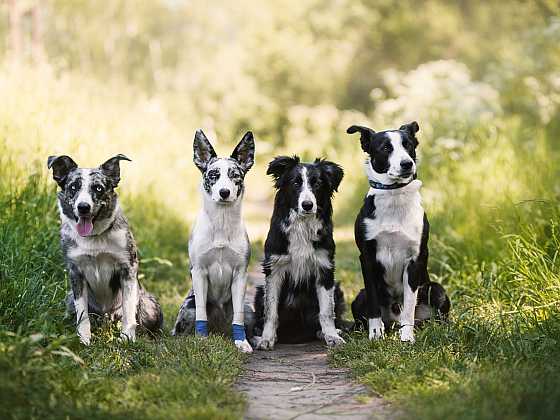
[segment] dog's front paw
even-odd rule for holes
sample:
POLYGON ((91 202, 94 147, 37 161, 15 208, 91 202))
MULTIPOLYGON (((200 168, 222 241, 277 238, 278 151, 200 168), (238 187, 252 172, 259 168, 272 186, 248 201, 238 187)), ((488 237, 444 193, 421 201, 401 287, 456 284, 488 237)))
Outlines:
POLYGON ((378 340, 382 338, 383 338, 385 329, 384 324, 381 318, 371 318, 373 319, 369 319, 369 339, 372 340, 378 340))
POLYGON ((77 329, 77 333, 79 337, 81 343, 87 346, 89 346, 91 342, 91 328, 89 320, 85 321, 82 321, 78 327, 77 329))
POLYGON ((260 350, 273 350, 276 342, 276 338, 274 335, 264 334, 263 335, 260 339, 256 340, 257 342, 257 348, 260 350))
POLYGON ((323 334, 326 344, 330 347, 332 347, 340 345, 345 344, 345 340, 341 337, 340 337, 338 333, 333 333, 335 334, 323 334))
POLYGON ((406 342, 414 343, 415 342, 414 331, 414 327, 410 325, 406 325, 401 327, 400 333, 400 337, 401 341, 406 342))
POLYGON ((253 349, 247 340, 246 339, 244 340, 235 340, 234 343, 237 348, 244 353, 252 353, 253 351, 253 349))
POLYGON ((133 327, 123 328, 120 335, 121 342, 122 341, 129 341, 134 342, 136 339, 135 330, 135 326, 131 326, 133 327))

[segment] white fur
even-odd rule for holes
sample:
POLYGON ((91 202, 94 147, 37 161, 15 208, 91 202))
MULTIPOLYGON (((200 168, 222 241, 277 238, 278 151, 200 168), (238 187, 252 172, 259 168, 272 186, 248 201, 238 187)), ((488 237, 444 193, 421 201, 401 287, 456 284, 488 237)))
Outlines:
MULTIPOLYGON (((409 263, 417 258, 419 253, 423 227, 424 210, 422 206, 420 193, 421 181, 415 180, 406 186, 396 190, 378 190, 370 189, 368 195, 375 195, 375 218, 364 218, 365 240, 377 240, 377 260, 386 268, 385 281, 392 296, 396 297, 403 296, 403 309, 400 316, 401 326, 401 340, 406 341, 413 341, 413 332, 410 326, 414 324, 414 314, 417 292, 412 292, 408 284, 408 276, 406 270, 409 263)), ((370 322, 370 337, 371 335, 371 320, 370 322)))
POLYGON ((397 131, 393 132, 386 132, 385 135, 390 139, 393 150, 389 157, 389 170, 385 173, 378 173, 372 167, 370 158, 367 159, 365 163, 365 169, 368 179, 382 184, 389 185, 397 183, 406 183, 412 179, 413 175, 404 178, 400 176, 401 170, 401 161, 412 161, 412 174, 416 174, 416 164, 402 144, 402 135, 397 131))
POLYGON ((88 204, 93 209, 93 200, 91 196, 90 186, 91 182, 91 169, 81 169, 81 181, 82 179, 81 187, 74 204, 74 212, 77 216, 78 212, 78 206, 80 203, 84 203, 88 204))
POLYGON ((214 170, 219 170, 220 176, 216 183, 211 188, 211 196, 213 201, 218 202, 225 202, 230 203, 238 199, 238 191, 239 187, 229 178, 228 173, 229 168, 233 166, 232 162, 225 159, 219 159, 208 167, 207 171, 214 170), (230 191, 230 195, 224 200, 220 195, 220 189, 225 189, 230 191))
MULTIPOLYGON (((333 268, 326 250, 313 248, 313 242, 319 239, 318 232, 322 227, 320 220, 315 215, 301 215, 292 208, 288 220, 283 227, 289 239, 288 254, 275 256, 271 256, 270 261, 271 273, 267 278, 265 298, 266 302, 265 307, 267 311, 265 318, 266 319, 259 347, 263 349, 272 349, 276 343, 278 323, 278 303, 280 292, 285 277, 288 272, 295 283, 305 281, 312 276, 318 278, 320 271, 333 268)), ((327 291, 322 287, 317 287, 320 310, 320 320, 325 340, 330 345, 339 344, 345 341, 339 337, 334 325, 334 287, 327 291)))
POLYGON ((298 200, 298 208, 300 212, 305 213, 307 212, 315 214, 317 210, 317 203, 316 198, 309 184, 309 180, 307 174, 307 168, 302 166, 301 170, 302 184, 302 188, 299 195, 298 200), (301 204, 305 201, 313 202, 313 206, 311 210, 304 210, 301 204))
POLYGON ((369 332, 369 339, 372 340, 377 339, 381 339, 384 335, 384 324, 382 318, 372 318, 368 320, 369 332))
MULTIPOLYGON (((235 192, 236 201, 226 205, 218 203, 203 191, 203 207, 198 216, 192 231, 189 243, 189 253, 191 264, 191 270, 196 303, 196 320, 207 320, 206 303, 210 300, 219 307, 232 300, 234 318, 232 323, 244 325, 244 300, 246 287, 249 244, 245 227, 242 221, 242 213, 241 209, 242 195, 238 198, 235 192)), ((246 340, 235 344, 241 350, 245 352, 252 352, 251 348, 246 340)))
POLYGON ((334 309, 335 305, 334 294, 335 287, 333 286, 328 291, 325 287, 317 285, 317 293, 320 311, 319 314, 319 319, 324 340, 330 346, 335 346, 346 342, 340 337, 335 325, 335 314, 334 309))
MULTIPOLYGON (((81 298, 75 300, 76 313, 78 324, 78 333, 82 338, 82 332, 89 329, 89 319, 87 309, 87 294, 89 288, 96 302, 103 311, 108 312, 115 309, 114 304, 123 306, 122 333, 127 339, 135 340, 136 318, 136 312, 139 300, 137 275, 135 271, 131 271, 128 279, 123 279, 121 284, 122 294, 122 299, 114 299, 113 292, 110 286, 110 282, 116 269, 123 264, 128 264, 129 253, 127 247, 127 233, 125 229, 108 231, 102 235, 97 234, 86 237, 80 236, 77 232, 74 221, 66 217, 60 208, 60 213, 62 221, 62 232, 64 236, 72 239, 77 244, 69 251, 68 256, 79 265, 84 275, 86 284, 81 298), (85 303, 81 302, 86 295, 85 303), (80 326, 85 322, 84 327, 80 326), (85 304, 85 309, 81 307, 85 304)), ((106 221, 94 225, 94 232, 103 233, 112 222, 119 208, 117 203, 112 216, 106 221)), ((135 270, 135 266, 130 269, 135 270)))

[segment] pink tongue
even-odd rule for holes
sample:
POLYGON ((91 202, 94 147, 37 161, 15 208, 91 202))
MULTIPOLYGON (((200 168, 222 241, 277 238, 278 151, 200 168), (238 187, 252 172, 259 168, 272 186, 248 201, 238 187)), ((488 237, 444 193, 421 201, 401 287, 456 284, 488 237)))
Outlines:
POLYGON ((77 225, 77 230, 80 236, 88 236, 92 233, 93 229, 93 225, 92 220, 91 218, 86 218, 80 217, 78 222, 77 225))

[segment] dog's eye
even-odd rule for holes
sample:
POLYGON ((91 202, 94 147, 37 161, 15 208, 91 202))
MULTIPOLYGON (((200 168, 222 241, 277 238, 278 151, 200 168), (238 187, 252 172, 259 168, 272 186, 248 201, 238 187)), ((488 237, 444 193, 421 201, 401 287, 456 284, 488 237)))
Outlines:
POLYGON ((294 181, 294 185, 298 187, 300 187, 302 184, 302 180, 300 179, 295 179, 294 181))
POLYGON ((102 193, 103 191, 103 187, 99 185, 95 185, 97 186, 94 186, 94 190, 99 193, 102 193))
POLYGON ((383 151, 388 153, 391 152, 391 146, 387 145, 384 145, 383 147, 383 151))
POLYGON ((77 190, 77 186, 74 184, 73 183, 70 187, 71 190, 75 192, 77 190))

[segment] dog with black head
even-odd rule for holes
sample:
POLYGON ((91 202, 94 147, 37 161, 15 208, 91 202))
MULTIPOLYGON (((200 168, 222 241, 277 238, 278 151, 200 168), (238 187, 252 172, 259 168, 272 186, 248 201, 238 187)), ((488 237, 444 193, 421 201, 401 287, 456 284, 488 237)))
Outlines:
POLYGON ((138 260, 136 244, 115 192, 120 180, 120 160, 131 160, 120 154, 111 158, 96 168, 81 168, 68 156, 49 156, 47 168, 52 169, 54 179, 60 187, 58 194, 58 204, 61 220, 61 244, 72 288, 67 298, 67 309, 70 315, 76 318, 78 334, 82 343, 89 345, 91 340, 91 328, 90 315, 107 316, 114 320, 122 320, 122 337, 135 341, 137 325, 151 334, 159 333, 163 324, 163 316, 159 303, 137 282, 138 260))
POLYGON ((246 338, 251 338, 253 329, 253 313, 249 305, 245 305, 245 296, 247 277, 247 270, 250 258, 250 244, 242 216, 242 202, 245 188, 244 181, 246 175, 253 165, 255 153, 255 144, 252 132, 247 132, 236 147, 230 157, 219 158, 203 131, 197 130, 194 140, 194 162, 202 174, 201 189, 203 204, 192 230, 189 245, 190 269, 193 286, 180 309, 172 335, 195 334, 206 337, 210 331, 224 332, 225 324, 231 325, 231 331, 235 345, 243 352, 252 353, 252 348, 246 338))
POLYGON ((369 330, 369 339, 378 339, 384 336, 385 330, 395 323, 400 324, 400 337, 402 341, 415 342, 414 326, 430 318, 446 319, 450 308, 450 302, 442 286, 430 281, 428 271, 428 254, 429 223, 421 201, 420 189, 422 184, 417 178, 416 156, 418 124, 414 121, 395 130, 377 132, 364 126, 352 126, 347 129, 347 134, 360 133, 361 147, 368 157, 364 165, 370 187, 355 224, 355 239, 360 252, 360 260, 365 286, 352 304, 352 311, 357 326, 369 330))
POLYGON ((279 156, 269 164, 267 173, 273 177, 277 191, 268 235, 265 243, 263 267, 266 285, 257 289, 255 300, 256 336, 255 343, 259 349, 272 350, 277 342, 304 342, 320 337, 330 346, 344 343, 339 331, 344 305, 343 294, 335 280, 335 243, 333 238, 332 207, 332 198, 343 178, 343 169, 335 163, 320 159, 310 163, 302 163, 298 157, 279 156))

